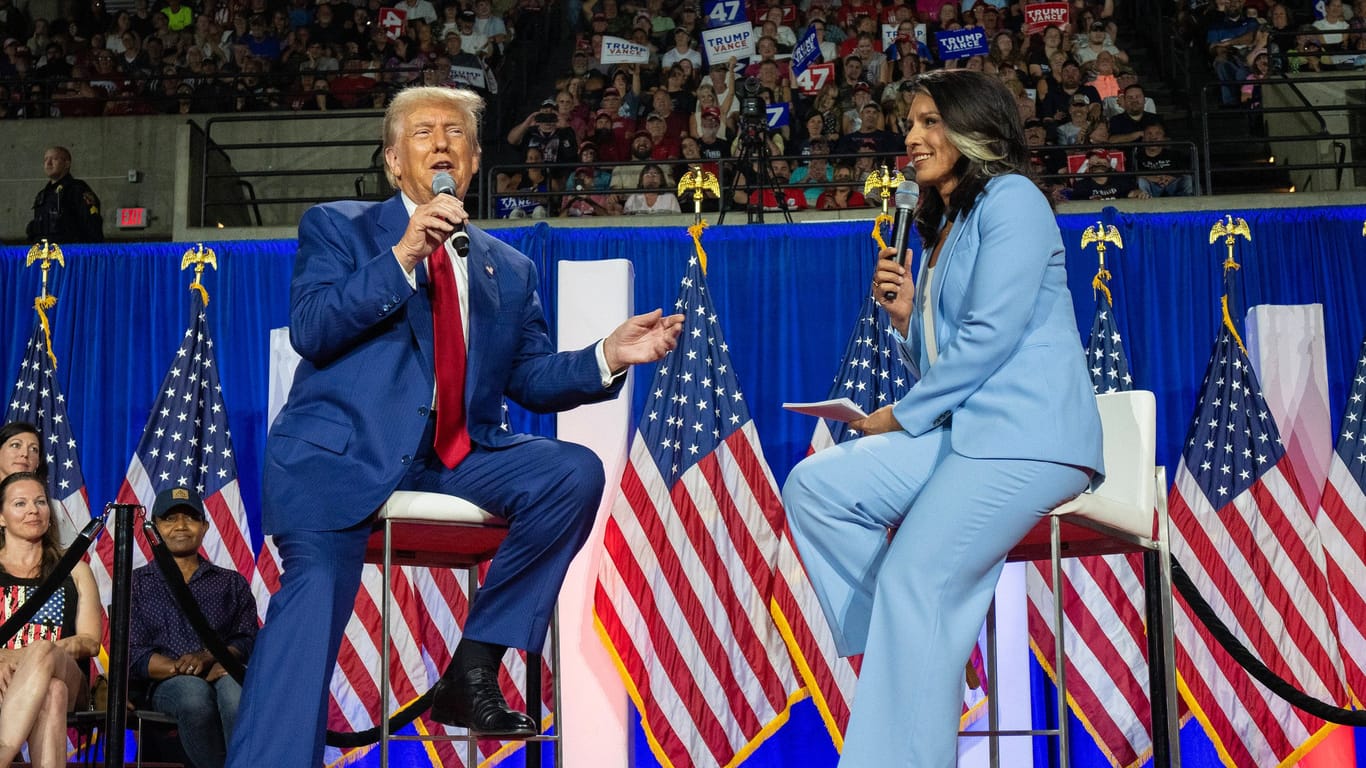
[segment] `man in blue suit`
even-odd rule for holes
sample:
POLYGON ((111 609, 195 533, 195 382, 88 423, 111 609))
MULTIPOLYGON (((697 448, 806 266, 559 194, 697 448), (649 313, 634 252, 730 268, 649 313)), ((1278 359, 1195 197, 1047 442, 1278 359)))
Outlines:
POLYGON ((414 87, 395 97, 384 120, 385 170, 400 193, 382 204, 346 202, 315 206, 302 217, 291 295, 291 342, 302 357, 287 403, 269 433, 264 470, 264 529, 275 537, 285 568, 250 666, 228 766, 306 768, 320 765, 324 747, 328 689, 345 625, 351 616, 374 512, 394 489, 433 491, 459 496, 509 520, 509 532, 473 605, 453 660, 436 687, 431 717, 487 735, 521 737, 536 733, 536 722, 508 707, 497 686, 497 667, 506 648, 540 649, 565 571, 590 530, 605 482, 600 461, 583 446, 504 431, 501 425, 504 396, 536 411, 560 410, 616 396, 629 365, 658 360, 673 348, 684 318, 655 312, 631 318, 600 342, 579 351, 556 353, 548 336, 533 264, 522 254, 470 225, 461 200, 480 161, 477 128, 483 101, 469 90, 414 87), (455 194, 434 194, 433 178, 445 173, 454 181, 455 194), (460 230, 468 235, 468 256, 456 256, 460 230))

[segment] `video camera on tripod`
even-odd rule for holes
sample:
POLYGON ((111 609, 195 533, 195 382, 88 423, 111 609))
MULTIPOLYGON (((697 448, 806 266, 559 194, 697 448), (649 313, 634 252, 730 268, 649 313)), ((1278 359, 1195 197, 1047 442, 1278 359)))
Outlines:
POLYGON ((767 116, 767 106, 760 94, 762 87, 757 77, 749 76, 740 84, 739 136, 743 147, 756 151, 765 146, 768 131, 767 116))

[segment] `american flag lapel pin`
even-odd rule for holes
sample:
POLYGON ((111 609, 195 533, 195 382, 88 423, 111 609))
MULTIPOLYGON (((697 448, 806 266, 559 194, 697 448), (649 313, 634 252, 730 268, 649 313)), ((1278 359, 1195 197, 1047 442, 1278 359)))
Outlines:
POLYGON ((490 264, 485 264, 485 271, 489 277, 494 277, 494 267, 490 264))

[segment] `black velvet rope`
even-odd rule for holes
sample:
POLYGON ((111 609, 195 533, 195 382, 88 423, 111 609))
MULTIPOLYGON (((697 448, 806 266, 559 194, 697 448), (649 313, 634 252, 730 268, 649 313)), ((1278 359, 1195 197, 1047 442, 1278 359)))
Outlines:
POLYGON ((104 526, 104 517, 92 519, 78 535, 57 563, 52 573, 28 595, 26 599, 0 627, 0 646, 6 645, 33 617, 46 603, 83 557, 104 526))
POLYGON ((240 684, 245 680, 246 668, 213 630, 193 596, 179 568, 156 527, 153 519, 149 516, 144 523, 143 528, 152 550, 154 562, 171 592, 178 607, 189 622, 204 647, 232 678, 240 684))
POLYGON ((1251 676, 1279 697, 1302 711, 1331 723, 1358 727, 1366 726, 1366 711, 1348 710, 1320 701, 1297 689, 1270 669, 1238 640, 1203 598, 1188 575, 1173 556, 1171 560, 1173 583, 1195 614, 1229 655, 1251 676))
MULTIPOLYGON (((153 559, 170 589, 174 599, 204 646, 232 677, 240 683, 245 675, 245 668, 212 629, 192 595, 172 556, 156 528, 153 519, 149 518, 144 524, 144 530, 152 547, 153 559)), ((371 745, 379 742, 382 727, 376 726, 358 732, 341 732, 330 730, 326 731, 326 744, 341 749, 350 749, 371 745)), ((412 703, 392 715, 390 721, 390 733, 399 731, 428 710, 434 693, 429 690, 412 703)))

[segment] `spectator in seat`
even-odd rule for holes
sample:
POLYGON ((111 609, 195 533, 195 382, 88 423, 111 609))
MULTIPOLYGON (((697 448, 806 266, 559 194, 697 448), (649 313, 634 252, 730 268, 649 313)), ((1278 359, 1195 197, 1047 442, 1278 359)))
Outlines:
POLYGON ((1320 43, 1328 54, 1323 62, 1334 67, 1350 68, 1355 59, 1354 55, 1344 55, 1348 49, 1347 44, 1349 24, 1345 17, 1343 0, 1326 0, 1324 7, 1324 17, 1313 22, 1314 28, 1320 32, 1320 43))
POLYGON ((1107 26, 1104 21, 1096 20, 1091 23, 1084 43, 1077 45, 1072 55, 1081 63, 1085 64, 1095 60, 1103 52, 1108 52, 1119 62, 1128 63, 1130 57, 1121 50, 1110 40, 1107 26))
POLYGON ((1069 118, 1068 122, 1057 125, 1055 129, 1055 135, 1059 145, 1070 145, 1084 143, 1085 136, 1089 133, 1092 123, 1090 116, 1090 102, 1086 95, 1078 93, 1073 96, 1068 112, 1069 118))
POLYGON ((599 162, 604 159, 599 156, 598 146, 591 140, 580 143, 579 152, 580 161, 593 172, 590 188, 597 190, 606 190, 610 188, 611 178, 611 168, 603 165, 599 165, 599 162))
POLYGON ((635 162, 618 165, 613 169, 610 185, 611 189, 619 191, 628 190, 635 188, 646 163, 652 159, 654 145, 650 132, 641 129, 633 135, 630 146, 630 160, 635 162))
POLYGON ((1220 90, 1222 103, 1229 105, 1238 103, 1238 83, 1245 79, 1247 72, 1245 59, 1248 46, 1254 44, 1256 32, 1259 26, 1258 21, 1245 13, 1244 0, 1225 0, 1224 11, 1212 21, 1206 34, 1206 42, 1216 76, 1224 83, 1220 90))
POLYGON ((430 0, 400 0, 392 7, 406 13, 406 20, 409 24, 416 20, 421 20, 434 25, 438 19, 436 11, 430 0))
POLYGON ((669 135, 667 121, 656 111, 647 116, 645 123, 646 130, 650 135, 653 145, 651 159, 664 161, 677 158, 681 150, 679 142, 680 136, 669 135))
POLYGON ((1133 154, 1133 170, 1145 174, 1138 177, 1137 184, 1142 192, 1153 198, 1190 196, 1194 193, 1188 154, 1177 147, 1159 146, 1167 139, 1164 125, 1160 122, 1154 122, 1145 128, 1142 145, 1133 154))
POLYGON ((183 4, 181 0, 167 0, 166 5, 160 8, 160 13, 166 17, 168 29, 175 32, 189 28, 193 24, 194 12, 190 6, 183 4))
MULTIPOLYGON (((651 98, 652 112, 658 114, 665 124, 664 135, 676 140, 688 131, 691 109, 687 112, 675 109, 671 95, 665 87, 655 88, 651 98)), ((648 114, 646 127, 648 128, 648 114)))
POLYGON ((651 163, 642 167, 635 187, 636 191, 627 196, 622 210, 627 214, 681 213, 678 200, 674 192, 666 190, 667 181, 661 166, 651 163))
POLYGON ((1114 200, 1126 198, 1146 199, 1148 195, 1139 188, 1132 177, 1112 175, 1114 171, 1107 153, 1102 150, 1093 150, 1087 154, 1087 162, 1083 169, 1083 174, 1073 183, 1072 200, 1114 200))
POLYGON ((692 36, 690 31, 687 27, 679 26, 674 28, 672 33, 673 47, 661 54, 660 63, 662 68, 668 69, 674 66, 680 59, 687 59, 693 62, 694 67, 700 70, 703 64, 701 54, 692 45, 692 36))
MULTIPOLYGON (((151 562, 135 570, 132 577, 132 612, 129 631, 131 678, 147 687, 143 694, 155 710, 175 716, 180 741, 195 768, 223 768, 226 744, 231 737, 242 689, 204 645, 180 607, 157 565, 151 562)), ((198 554, 209 527, 201 497, 191 489, 177 486, 158 493, 152 509, 152 520, 178 566, 178 572, 215 634, 240 663, 248 661, 258 629, 258 609, 246 581, 238 572, 211 564, 198 554)))
POLYGON ((806 200, 806 207, 816 207, 819 199, 826 190, 826 185, 834 180, 834 171, 828 159, 829 145, 824 139, 816 138, 808 146, 807 160, 793 169, 789 180, 792 185, 802 187, 806 200))
POLYGON ((854 178, 854 169, 852 165, 846 162, 840 162, 835 166, 831 186, 827 187, 817 199, 815 207, 820 210, 862 209, 866 206, 866 202, 859 187, 854 178))
MULTIPOLYGON (((85 702, 89 677, 81 664, 98 651, 101 623, 98 592, 89 565, 80 561, 38 613, 0 647, 0 765, 9 766, 27 741, 32 765, 38 768, 60 768, 66 765, 66 714, 85 702)), ((0 624, 53 572, 62 553, 51 515, 44 478, 26 471, 0 473, 0 592, 0 624)))
POLYGON ((622 211, 616 195, 609 192, 606 186, 598 187, 595 178, 596 174, 593 168, 585 166, 578 168, 568 182, 565 194, 560 207, 559 217, 579 217, 619 215, 622 211))
POLYGON ((860 122, 858 130, 844 135, 835 144, 835 154, 848 154, 856 152, 863 146, 871 146, 876 155, 902 155, 904 143, 901 138, 882 128, 883 116, 881 106, 870 101, 864 104, 860 111, 860 122))
POLYGON ((1111 141, 1119 144, 1143 140, 1145 128, 1161 120, 1156 114, 1146 111, 1147 99, 1142 87, 1136 83, 1127 87, 1120 98, 1124 111, 1109 120, 1108 125, 1111 141))
POLYGON ((699 123, 700 131, 697 137, 701 156, 707 159, 716 160, 731 157, 730 143, 718 133, 723 125, 719 111, 714 107, 704 108, 699 123))
POLYGON ((709 110, 715 113, 718 123, 716 134, 718 138, 724 139, 727 135, 727 128, 725 122, 721 120, 719 116, 729 114, 734 106, 733 93, 728 95, 728 101, 724 104, 718 102, 715 90, 709 82, 705 82, 697 88, 697 101, 695 110, 690 120, 688 134, 699 138, 702 134, 702 117, 709 110))
POLYGON ((367 63, 364 59, 353 57, 346 60, 343 66, 341 75, 333 78, 330 82, 330 88, 332 95, 342 108, 360 108, 374 105, 375 80, 364 73, 367 63))
POLYGON ((1059 75, 1057 88, 1050 87, 1038 114, 1041 118, 1059 122, 1069 119, 1070 107, 1075 95, 1080 94, 1086 97, 1092 111, 1092 120, 1100 117, 1101 96, 1092 85, 1082 83, 1080 65, 1074 60, 1067 60, 1062 64, 1059 75))

